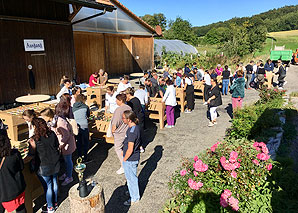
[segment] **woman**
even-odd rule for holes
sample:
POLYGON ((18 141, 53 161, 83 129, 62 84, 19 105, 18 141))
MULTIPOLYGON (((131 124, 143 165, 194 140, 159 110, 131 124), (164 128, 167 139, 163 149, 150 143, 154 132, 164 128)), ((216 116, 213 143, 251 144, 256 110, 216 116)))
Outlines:
POLYGON ((210 75, 210 77, 214 79, 215 77, 216 79, 218 75, 215 69, 212 69, 212 71, 210 75))
POLYGON ((72 119, 74 118, 72 110, 71 102, 71 98, 70 94, 66 93, 62 95, 60 99, 60 102, 56 105, 56 109, 59 105, 59 107, 66 107, 68 112, 66 118, 72 119))
POLYGON ((238 71, 237 74, 237 79, 235 80, 234 81, 233 85, 231 85, 230 89, 232 92, 232 105, 233 111, 234 113, 237 109, 241 109, 242 108, 242 104, 244 96, 245 84, 245 80, 243 74, 245 73, 242 71, 238 71))
POLYGON ((25 202, 25 190, 26 186, 22 171, 24 168, 24 164, 20 153, 15 149, 11 149, 11 144, 5 129, 0 129, 0 212, 2 213, 6 210, 9 212, 15 211, 19 213, 26 213, 25 202))
POLYGON ((108 86, 106 90, 105 99, 105 110, 106 114, 108 112, 113 114, 114 112, 118 107, 117 103, 116 102, 116 97, 117 93, 114 91, 114 87, 112 86, 108 86))
POLYGON ((221 66, 221 64, 218 64, 215 70, 217 75, 218 76, 222 75, 223 69, 221 66))
POLYGON ((97 71, 95 72, 90 76, 89 81, 89 85, 90 87, 99 86, 100 84, 98 82, 99 73, 97 71))
POLYGON ((221 105, 222 105, 222 99, 219 87, 217 83, 217 79, 215 78, 211 78, 211 88, 208 93, 208 101, 207 99, 208 106, 210 113, 210 120, 208 127, 211 127, 218 123, 216 121, 217 117, 217 107, 221 105))
POLYGON ((165 102, 166 108, 167 123, 166 128, 173 128, 174 126, 175 121, 174 118, 175 106, 177 105, 176 96, 176 90, 174 86, 172 81, 171 80, 167 80, 166 82, 167 88, 164 96, 162 100, 162 102, 165 102))
POLYGON ((57 116, 55 116, 55 112, 50 108, 47 108, 43 109, 40 113, 40 117, 44 119, 46 122, 49 128, 51 128, 51 130, 53 130, 52 127, 53 129, 56 125, 57 120, 57 116))
POLYGON ((62 175, 59 179, 60 181, 64 180, 61 185, 63 186, 67 185, 73 181, 72 172, 73 169, 72 154, 75 150, 76 149, 76 145, 74 136, 72 132, 72 128, 68 121, 67 120, 67 116, 69 116, 69 106, 66 104, 59 105, 59 103, 56 107, 55 112, 57 119, 56 125, 53 129, 57 136, 59 143, 59 147, 63 156, 65 163, 66 169, 66 173, 62 175))
POLYGON ((222 95, 227 95, 228 91, 229 84, 230 72, 228 68, 228 65, 225 65, 225 69, 222 73, 223 78, 222 83, 222 95))
POLYGON ((82 91, 80 87, 76 86, 72 89, 71 103, 70 101, 71 105, 72 108, 73 106, 76 101, 76 97, 81 94, 82 91))
POLYGON ((122 151, 123 146, 123 142, 125 138, 126 132, 128 128, 128 124, 123 123, 122 116, 123 112, 127 110, 131 110, 131 107, 125 104, 127 99, 125 94, 118 94, 116 97, 116 101, 118 106, 119 106, 115 111, 111 120, 112 129, 112 133, 114 137, 114 145, 115 151, 119 159, 121 166, 116 172, 118 174, 122 174, 124 173, 123 164, 122 166, 123 160, 123 149, 122 151))
POLYGON ((184 75, 185 79, 184 88, 185 91, 186 89, 186 93, 187 109, 186 108, 185 113, 191 113, 194 108, 195 101, 194 98, 194 89, 193 82, 190 76, 188 75, 184 75))
POLYGON ((143 154, 144 150, 144 149, 142 145, 144 141, 144 126, 145 114, 142 106, 140 100, 136 97, 134 97, 134 89, 132 88, 127 88, 125 92, 126 93, 127 101, 127 105, 131 107, 132 110, 136 115, 139 121, 139 125, 141 133, 141 139, 140 150, 143 154))
POLYGON ((36 156, 39 160, 40 164, 37 171, 37 174, 43 186, 46 195, 47 207, 48 212, 54 212, 58 207, 58 186, 57 179, 58 173, 60 169, 60 163, 59 159, 60 155, 59 148, 59 142, 57 137, 55 133, 49 129, 45 121, 41 118, 35 118, 32 122, 35 130, 34 135, 31 139, 30 142, 31 147, 35 150, 36 156))
POLYGON ((89 107, 85 104, 86 98, 84 95, 81 94, 76 97, 76 101, 73 107, 73 110, 74 118, 77 123, 79 127, 79 131, 77 137, 76 135, 78 152, 79 157, 82 157, 84 162, 88 161, 87 155, 89 147, 89 137, 88 120, 90 113, 89 107))
POLYGON ((65 75, 63 75, 60 81, 60 84, 59 85, 61 90, 64 86, 64 80, 69 79, 69 77, 65 75))
POLYGON ((34 134, 34 129, 31 122, 32 122, 33 118, 36 118, 37 117, 35 111, 33 110, 25 110, 22 115, 23 117, 23 118, 27 124, 28 126, 29 134, 29 138, 31 138, 34 134))
POLYGON ((130 83, 129 82, 129 76, 125 75, 124 76, 121 80, 118 86, 117 90, 117 94, 118 94, 126 90, 127 88, 132 87, 130 83))
POLYGON ((141 139, 139 126, 137 125, 138 121, 137 117, 133 111, 129 110, 123 111, 122 117, 123 123, 129 127, 126 132, 126 136, 123 142, 123 165, 125 176, 127 180, 128 189, 130 197, 130 199, 124 202, 124 206, 125 205, 129 206, 139 201, 140 199, 137 172, 137 168, 140 158, 140 153, 139 148, 141 139))
POLYGON ((173 79, 175 87, 176 87, 180 88, 181 86, 181 77, 178 76, 177 73, 174 73, 173 75, 173 79))

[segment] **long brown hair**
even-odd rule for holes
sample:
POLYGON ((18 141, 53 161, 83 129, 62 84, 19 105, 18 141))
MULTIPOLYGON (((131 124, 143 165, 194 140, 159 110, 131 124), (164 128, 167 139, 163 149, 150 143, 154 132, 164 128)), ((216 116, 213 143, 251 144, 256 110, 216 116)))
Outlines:
POLYGON ((55 114, 60 117, 67 118, 69 118, 71 103, 70 104, 71 98, 70 94, 66 93, 62 95, 60 99, 60 102, 56 105, 55 110, 55 114))
POLYGON ((25 110, 22 115, 24 117, 25 116, 31 119, 35 118, 36 116, 37 118, 36 112, 34 110, 28 109, 30 110, 25 110))
POLYGON ((34 140, 35 141, 39 141, 41 137, 48 137, 50 134, 50 130, 48 126, 47 125, 47 124, 44 119, 38 118, 34 118, 32 121, 32 125, 35 127, 34 132, 34 136, 32 137, 34 140))

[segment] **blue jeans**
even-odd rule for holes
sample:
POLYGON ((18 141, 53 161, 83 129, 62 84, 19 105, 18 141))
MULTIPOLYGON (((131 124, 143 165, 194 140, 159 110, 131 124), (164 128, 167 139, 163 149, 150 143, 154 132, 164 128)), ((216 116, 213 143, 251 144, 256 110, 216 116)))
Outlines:
POLYGON ((126 179, 127 179, 127 183, 129 192, 131 198, 131 202, 134 202, 140 200, 139 187, 138 183, 137 170, 138 162, 140 161, 123 161, 123 166, 126 179))
POLYGON ((72 154, 68 155, 63 155, 64 161, 65 161, 66 171, 66 176, 69 178, 73 177, 72 176, 73 165, 72 158, 72 154))
POLYGON ((87 129, 83 129, 79 128, 79 132, 77 136, 76 137, 77 141, 77 145, 78 153, 79 157, 85 156, 84 157, 84 159, 87 159, 87 155, 89 147, 89 131, 87 127, 87 129))
POLYGON ((46 195, 46 200, 49 208, 50 207, 54 207, 54 203, 55 204, 59 201, 57 200, 58 194, 58 190, 57 175, 59 174, 53 174, 55 175, 47 176, 38 176, 41 182, 44 189, 44 191, 46 195), (54 201, 53 199, 54 197, 54 201))
POLYGON ((229 81, 229 79, 223 79, 222 82, 222 94, 225 95, 223 94, 227 95, 228 91, 229 81))

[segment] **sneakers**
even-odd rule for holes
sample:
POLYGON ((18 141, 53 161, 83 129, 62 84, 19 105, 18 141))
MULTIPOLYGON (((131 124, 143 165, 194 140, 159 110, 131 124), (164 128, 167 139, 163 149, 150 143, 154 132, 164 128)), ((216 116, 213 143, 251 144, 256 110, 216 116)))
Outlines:
POLYGON ((191 113, 193 111, 191 111, 187 109, 186 111, 185 109, 185 113, 191 113))
POLYGON ((203 105, 207 105, 209 103, 205 102, 204 101, 203 105))
POLYGON ((215 125, 218 123, 216 121, 212 123, 215 125))
POLYGON ((124 168, 122 167, 115 172, 119 175, 124 173, 124 168))
POLYGON ((68 178, 70 177, 66 177, 64 181, 61 185, 64 186, 68 185, 69 183, 73 182, 73 178, 72 177, 68 178))
POLYGON ((141 145, 140 149, 140 153, 144 153, 145 151, 143 147, 141 145))
POLYGON ((63 175, 59 177, 60 182, 61 181, 65 180, 66 176, 65 172, 63 175))
POLYGON ((213 122, 209 122, 208 127, 213 127, 214 125, 214 123, 213 122))
POLYGON ((172 128, 172 126, 167 124, 166 123, 165 128, 172 128))
POLYGON ((56 209, 53 207, 48 207, 45 206, 42 208, 42 212, 45 213, 51 213, 55 212, 56 209))
POLYGON ((126 206, 130 206, 135 204, 139 202, 139 200, 132 202, 130 198, 129 200, 125 201, 124 204, 126 206))
POLYGON ((287 83, 287 82, 286 80, 283 85, 284 87, 287 83))

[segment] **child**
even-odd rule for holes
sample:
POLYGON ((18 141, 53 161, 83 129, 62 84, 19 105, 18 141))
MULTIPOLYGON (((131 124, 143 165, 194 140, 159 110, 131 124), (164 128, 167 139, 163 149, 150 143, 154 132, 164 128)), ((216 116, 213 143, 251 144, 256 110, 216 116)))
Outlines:
POLYGON ((174 109, 177 104, 176 99, 176 90, 174 86, 172 81, 168 79, 166 82, 167 86, 167 88, 162 101, 165 102, 166 107, 167 123, 166 128, 170 128, 174 127, 174 109))

